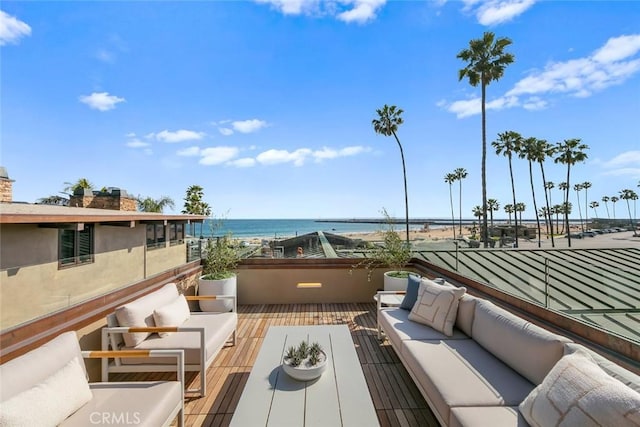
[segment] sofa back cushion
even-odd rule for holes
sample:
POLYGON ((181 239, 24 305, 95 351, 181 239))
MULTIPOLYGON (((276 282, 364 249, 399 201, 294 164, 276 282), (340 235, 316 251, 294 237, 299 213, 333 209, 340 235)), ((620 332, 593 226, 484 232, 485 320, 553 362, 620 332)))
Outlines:
POLYGON ((455 327, 463 332, 470 337, 472 336, 472 332, 473 322, 475 314, 475 309, 476 301, 479 299, 466 293, 459 299, 458 312, 456 318, 455 327))
POLYGON ((472 329, 472 338, 483 347, 520 374, 536 385, 540 384, 548 373, 563 355, 565 343, 570 342, 567 338, 554 334, 527 321, 483 299, 478 299, 475 306, 475 314, 472 329))
MULTIPOLYGON (((177 298, 179 294, 175 283, 170 283, 165 285, 161 288, 151 293, 141 297, 131 302, 119 307, 115 311, 116 317, 120 326, 133 327, 142 327, 155 326, 153 315, 154 310, 163 306, 171 302, 177 298)), ((147 338, 151 334, 145 332, 141 333, 128 333, 122 334, 126 347, 135 347, 147 338)))
POLYGON ((71 359, 76 359, 86 377, 85 365, 75 331, 66 332, 37 348, 21 356, 0 365, 0 399, 6 400, 43 382, 55 372, 62 369, 71 359))

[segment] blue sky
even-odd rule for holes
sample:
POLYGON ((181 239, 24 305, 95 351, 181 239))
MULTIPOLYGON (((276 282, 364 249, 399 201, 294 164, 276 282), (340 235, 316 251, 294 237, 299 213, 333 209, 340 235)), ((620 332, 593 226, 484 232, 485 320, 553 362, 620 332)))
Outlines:
MULTIPOLYGON (((400 154, 395 139, 374 134, 371 121, 384 103, 402 108, 405 122, 397 131, 406 156, 410 217, 449 217, 449 190, 443 176, 462 166, 469 174, 462 184, 463 217, 472 217, 472 207, 481 203, 481 140, 480 89, 458 80, 458 70, 466 65, 455 55, 487 30, 511 39, 515 62, 487 89, 488 197, 509 204, 511 191, 506 158, 495 155, 490 144, 500 132, 511 130, 554 143, 576 137, 589 146, 587 161, 573 168, 571 183, 590 181, 589 201, 615 195, 623 188, 638 190, 640 168, 640 1, 557 1, 505 0, 499 1, 263 0, 255 1, 195 2, 45 2, 3 1, 0 7, 1 163, 14 181, 14 200, 31 202, 61 192, 65 183, 86 177, 97 187, 121 187, 136 196, 171 197, 180 212, 187 186, 201 184, 214 213, 229 218, 306 218, 377 217, 384 206, 392 216, 405 216, 400 154)), ((527 162, 515 160, 516 196, 528 206, 524 216, 533 216, 527 162)), ((547 178, 557 183, 565 180, 565 167, 549 161, 546 165, 547 178)), ((617 203, 617 217, 624 216, 627 207, 617 203)), ((560 201, 560 191, 554 190, 551 201, 560 201)), ((454 192, 457 216, 457 183, 454 192)))

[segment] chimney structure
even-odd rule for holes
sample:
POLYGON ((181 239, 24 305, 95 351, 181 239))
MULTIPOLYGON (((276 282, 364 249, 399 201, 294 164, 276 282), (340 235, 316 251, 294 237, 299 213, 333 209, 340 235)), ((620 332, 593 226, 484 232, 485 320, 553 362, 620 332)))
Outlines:
POLYGON ((12 192, 12 188, 14 180, 10 179, 7 172, 6 167, 0 166, 0 202, 5 203, 10 203, 13 201, 12 192))
POLYGON ((125 211, 137 211, 137 205, 136 200, 128 194, 125 190, 114 187, 110 187, 104 190, 96 191, 79 188, 74 191, 70 198, 69 207, 79 207, 116 210, 125 211))

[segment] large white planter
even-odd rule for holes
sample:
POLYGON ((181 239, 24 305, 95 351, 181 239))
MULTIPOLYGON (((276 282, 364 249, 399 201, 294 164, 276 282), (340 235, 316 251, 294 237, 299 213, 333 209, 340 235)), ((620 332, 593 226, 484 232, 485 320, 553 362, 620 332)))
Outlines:
POLYGON ((394 273, 393 271, 389 271, 384 273, 384 291, 406 291, 408 283, 408 277, 401 278, 390 276, 389 273, 394 273))
MULTIPOLYGON (((231 277, 226 279, 212 280, 203 279, 201 275, 199 279, 199 286, 198 295, 232 295, 237 297, 237 277, 235 274, 231 277)), ((199 301, 199 305, 202 312, 225 312, 233 310, 233 300, 220 300, 218 301, 199 301)))

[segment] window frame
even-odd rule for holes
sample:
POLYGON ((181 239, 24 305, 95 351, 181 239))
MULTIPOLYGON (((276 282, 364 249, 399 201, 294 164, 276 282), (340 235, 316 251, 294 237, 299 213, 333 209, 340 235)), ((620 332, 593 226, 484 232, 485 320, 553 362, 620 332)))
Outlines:
POLYGON ((95 262, 95 228, 93 224, 84 224, 81 231, 75 228, 60 228, 58 231, 58 268, 63 269, 93 263, 95 262), (64 236, 73 233, 73 237, 70 250, 74 253, 69 257, 63 257, 65 250, 65 246, 66 242, 64 236), (82 248, 87 245, 81 241, 83 236, 88 236, 88 253, 83 253, 82 248))

